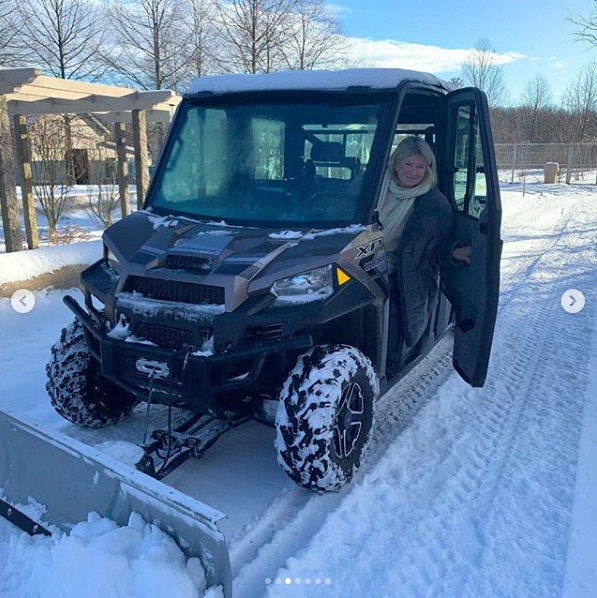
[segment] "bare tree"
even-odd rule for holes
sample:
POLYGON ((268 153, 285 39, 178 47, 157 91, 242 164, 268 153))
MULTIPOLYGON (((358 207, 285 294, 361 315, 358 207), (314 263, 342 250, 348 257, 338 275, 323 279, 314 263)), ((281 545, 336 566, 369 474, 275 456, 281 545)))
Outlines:
POLYGON ((570 132, 573 137, 570 141, 581 142, 585 141, 591 136, 597 134, 597 61, 593 61, 581 69, 579 73, 570 84, 564 93, 563 103, 570 119, 570 132))
POLYGON ((185 18, 181 4, 176 0, 139 0, 132 2, 125 0, 114 0, 107 9, 111 30, 110 48, 102 53, 102 57, 113 76, 124 84, 143 89, 178 89, 183 74, 186 57, 184 50, 188 42, 188 31, 183 30, 181 24, 185 18))
POLYGON ((117 169, 114 159, 108 159, 107 152, 104 148, 97 148, 96 155, 99 159, 91 162, 89 168, 89 180, 98 184, 91 184, 87 186, 87 203, 82 207, 88 216, 99 226, 106 228, 113 223, 113 217, 116 210, 120 204, 120 199, 117 178, 117 169))
POLYGON ((185 48, 186 57, 184 71, 184 78, 189 82, 197 78, 217 71, 216 60, 219 50, 219 44, 218 33, 214 21, 216 14, 216 8, 213 0, 185 0, 184 10, 188 16, 183 21, 182 26, 186 34, 187 44, 185 48))
POLYGON ((284 64, 281 48, 292 11, 300 0, 231 0, 225 3, 220 0, 217 3, 218 20, 224 53, 220 59, 221 68, 228 72, 241 71, 247 73, 269 72, 279 68, 284 64))
POLYGON ((532 143, 537 142, 538 138, 541 116, 553 103, 553 94, 551 86, 545 77, 539 74, 528 80, 523 91, 521 101, 521 106, 525 115, 525 127, 528 141, 532 143))
POLYGON ((281 50, 286 67, 295 70, 306 70, 318 67, 323 68, 332 68, 344 63, 346 59, 348 50, 346 38, 343 33, 340 22, 331 10, 325 6, 323 0, 300 0, 288 20, 284 39, 281 50))
POLYGON ((51 75, 65 79, 99 79, 103 74, 98 58, 100 49, 105 40, 106 32, 102 11, 97 4, 89 0, 20 0, 14 5, 21 24, 21 29, 15 41, 28 62, 41 67, 51 75))
POLYGON ((61 119, 42 116, 34 119, 29 126, 29 133, 32 146, 32 153, 37 164, 36 181, 34 192, 47 219, 50 241, 56 237, 56 227, 66 208, 70 186, 64 184, 65 176, 64 151, 65 153, 64 126, 61 119))
POLYGON ((9 67, 16 66, 19 62, 21 58, 16 41, 17 36, 21 27, 18 21, 18 15, 15 11, 15 3, 11 0, 5 0, 0 6, 0 67, 9 67))
POLYGON ((503 65, 501 65, 494 47, 488 39, 484 37, 479 40, 462 66, 462 77, 465 84, 474 86, 483 90, 487 96, 488 102, 490 106, 496 106, 501 104, 506 101, 507 94, 504 80, 503 69, 503 65))
POLYGON ((593 47, 597 45, 597 0, 593 0, 594 8, 589 13, 587 17, 580 14, 569 14, 567 20, 573 24, 575 29, 571 36, 575 42, 581 42, 586 43, 593 47))

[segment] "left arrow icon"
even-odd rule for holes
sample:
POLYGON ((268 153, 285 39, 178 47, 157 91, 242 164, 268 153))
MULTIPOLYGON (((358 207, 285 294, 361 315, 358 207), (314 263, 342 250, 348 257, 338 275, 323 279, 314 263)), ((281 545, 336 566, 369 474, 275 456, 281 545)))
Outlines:
POLYGON ((34 294, 30 291, 26 289, 19 289, 12 294, 11 301, 11 305, 16 312, 25 314, 30 312, 35 306, 35 298, 34 294))

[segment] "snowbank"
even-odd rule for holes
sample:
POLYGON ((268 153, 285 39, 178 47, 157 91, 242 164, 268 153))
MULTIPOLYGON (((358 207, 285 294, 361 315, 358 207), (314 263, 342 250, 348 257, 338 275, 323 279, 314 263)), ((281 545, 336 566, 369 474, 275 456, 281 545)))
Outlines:
POLYGON ((45 247, 26 251, 0 254, 0 286, 15 281, 24 281, 47 273, 51 273, 65 266, 80 265, 89 265, 102 257, 102 247, 100 239, 95 241, 45 247))
POLYGON ((0 576, 0 595, 4 598, 20 598, 39 596, 46 598, 127 598, 134 596, 152 597, 175 596, 179 598, 224 598, 220 588, 206 589, 205 574, 198 559, 186 559, 174 541, 156 527, 148 524, 138 515, 132 515, 127 526, 119 527, 112 521, 90 513, 88 521, 77 524, 68 535, 56 532, 50 537, 14 533, 0 544, 3 556, 3 567, 0 576))

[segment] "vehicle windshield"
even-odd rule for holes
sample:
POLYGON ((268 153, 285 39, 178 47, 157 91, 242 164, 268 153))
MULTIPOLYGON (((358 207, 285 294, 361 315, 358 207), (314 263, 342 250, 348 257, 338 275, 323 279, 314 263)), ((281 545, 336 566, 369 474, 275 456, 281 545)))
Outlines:
POLYGON ((346 95, 319 94, 304 101, 286 99, 270 103, 223 100, 184 101, 180 107, 158 168, 154 174, 148 197, 149 203, 160 211, 188 215, 194 218, 220 221, 245 226, 287 226, 329 228, 361 222, 368 195, 369 177, 365 176, 381 115, 388 105, 388 99, 355 96, 354 103, 348 103, 346 95))

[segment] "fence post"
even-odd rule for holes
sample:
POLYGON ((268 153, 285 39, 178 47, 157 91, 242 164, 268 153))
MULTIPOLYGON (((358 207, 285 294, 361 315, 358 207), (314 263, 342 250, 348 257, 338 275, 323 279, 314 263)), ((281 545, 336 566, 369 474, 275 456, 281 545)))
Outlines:
POLYGON ((511 184, 515 183, 514 182, 514 178, 515 168, 517 153, 517 144, 515 143, 514 142, 513 153, 512 171, 511 178, 511 184))
POLYGON ((570 143, 568 148, 567 163, 566 184, 570 184, 571 178, 571 171, 573 166, 574 154, 574 145, 570 143))

